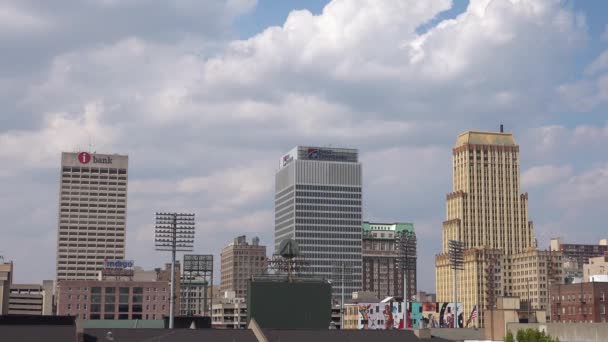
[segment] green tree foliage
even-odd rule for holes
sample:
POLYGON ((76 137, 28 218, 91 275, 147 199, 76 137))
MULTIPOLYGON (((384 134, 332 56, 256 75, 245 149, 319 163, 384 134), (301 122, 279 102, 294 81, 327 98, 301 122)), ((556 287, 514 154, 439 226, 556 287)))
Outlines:
POLYGON ((514 338, 513 334, 510 332, 508 332, 504 339, 504 342, 559 342, 559 339, 553 338, 545 333, 537 330, 529 328, 525 330, 519 330, 514 338))

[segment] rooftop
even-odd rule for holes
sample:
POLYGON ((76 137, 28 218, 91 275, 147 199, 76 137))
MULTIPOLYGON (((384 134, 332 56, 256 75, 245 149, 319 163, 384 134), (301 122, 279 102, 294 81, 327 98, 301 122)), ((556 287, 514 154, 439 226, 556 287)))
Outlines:
POLYGON ((511 146, 517 146, 512 133, 490 132, 468 131, 460 134, 457 138, 456 142, 455 147, 459 147, 465 145, 488 145, 511 146))

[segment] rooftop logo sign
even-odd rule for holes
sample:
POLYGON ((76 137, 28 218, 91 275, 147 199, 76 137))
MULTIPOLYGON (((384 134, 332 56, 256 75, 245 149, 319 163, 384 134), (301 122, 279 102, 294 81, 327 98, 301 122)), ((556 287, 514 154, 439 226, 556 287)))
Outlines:
POLYGON ((91 160, 91 156, 89 153, 85 152, 82 152, 78 154, 78 159, 81 164, 86 164, 90 162, 91 160))

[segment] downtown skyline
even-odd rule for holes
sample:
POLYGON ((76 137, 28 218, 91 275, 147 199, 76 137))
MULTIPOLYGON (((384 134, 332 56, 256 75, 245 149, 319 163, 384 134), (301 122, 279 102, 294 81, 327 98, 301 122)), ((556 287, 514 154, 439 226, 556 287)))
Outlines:
MULTIPOLYGON (((265 18, 268 2, 243 1, 236 5, 190 11, 217 19, 202 27, 182 8, 167 12, 165 35, 146 25, 118 25, 108 32, 83 31, 67 36, 57 14, 39 5, 9 1, 7 9, 18 18, 29 18, 23 27, 0 25, 0 40, 7 42, 11 54, 0 64, 3 111, 0 132, 1 214, 5 222, 0 254, 15 262, 15 282, 36 282, 54 278, 61 151, 91 150, 129 155, 129 203, 127 215, 126 257, 145 269, 165 263, 167 256, 153 252, 154 212, 158 210, 181 210, 197 212, 196 253, 218 253, 236 235, 260 236, 262 245, 273 246, 273 180, 278 155, 299 144, 358 148, 363 169, 363 221, 414 222, 419 241, 419 265, 441 251, 441 224, 445 217, 445 192, 451 188, 451 150, 456 136, 466 130, 497 131, 500 123, 516 136, 521 149, 521 191, 529 193, 529 212, 541 249, 548 248, 550 237, 563 236, 566 241, 595 243, 606 229, 601 205, 608 200, 608 160, 603 148, 608 142, 606 79, 608 44, 606 22, 594 16, 599 8, 561 5, 548 0, 537 12, 526 12, 508 1, 479 15, 478 7, 463 8, 458 0, 450 11, 448 1, 439 1, 408 12, 408 1, 399 9, 390 1, 378 2, 380 21, 363 15, 371 2, 351 8, 343 1, 335 1, 321 14, 322 5, 310 9, 315 16, 289 10, 305 7, 304 3, 265 18), (486 25, 496 30, 487 33, 437 29, 440 22, 451 17, 457 27, 486 25), (45 38, 58 44, 19 59, 19 44, 39 45, 45 38), (335 32, 336 49, 328 48, 319 37, 332 32, 332 21, 350 29, 349 34, 335 32), (454 51, 449 41, 471 41, 454 51), (561 27, 551 23, 554 18, 562 18, 561 27), (402 19, 389 15, 396 10, 403 14, 402 19), (441 62, 448 50, 451 54, 448 62, 441 62), (262 31, 273 25, 286 27, 262 31), (385 40, 371 39, 382 33, 385 40)), ((434 268, 419 267, 419 290, 434 290, 434 268)), ((138 10, 108 3, 100 13, 101 18, 138 10)), ((142 15, 153 15, 164 8, 153 3, 142 15)), ((92 13, 93 9, 84 5, 71 8, 81 14, 92 13)))

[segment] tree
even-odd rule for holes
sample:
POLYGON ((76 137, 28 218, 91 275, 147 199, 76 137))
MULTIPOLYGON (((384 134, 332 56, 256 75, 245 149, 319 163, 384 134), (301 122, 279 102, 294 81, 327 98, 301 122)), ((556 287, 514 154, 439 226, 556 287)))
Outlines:
POLYGON ((559 339, 551 337, 544 332, 539 331, 535 329, 529 328, 525 330, 518 330, 515 339, 512 332, 508 332, 504 339, 504 342, 559 342, 559 339))

